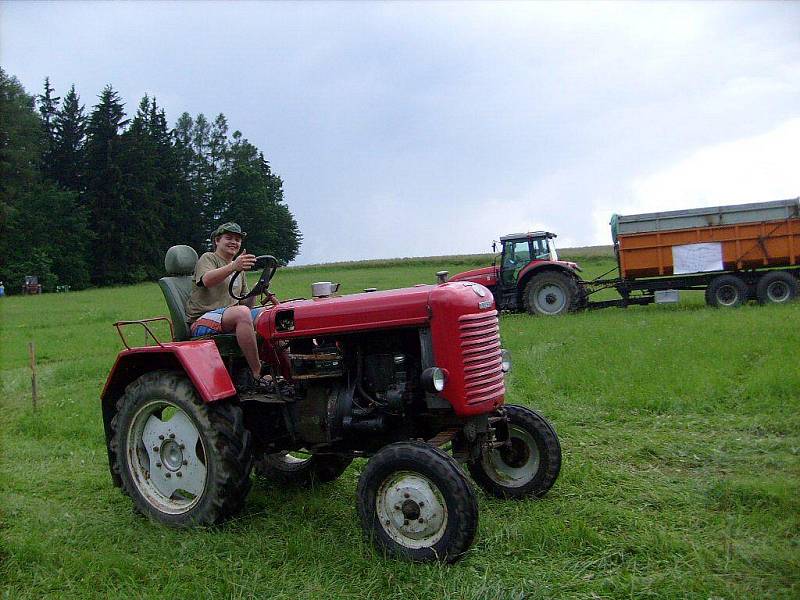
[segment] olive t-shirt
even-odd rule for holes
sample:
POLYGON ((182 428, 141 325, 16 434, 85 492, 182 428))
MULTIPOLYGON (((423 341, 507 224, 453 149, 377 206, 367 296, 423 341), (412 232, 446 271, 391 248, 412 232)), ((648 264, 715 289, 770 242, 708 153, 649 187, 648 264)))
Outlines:
MULTIPOLYGON (((231 297, 228 290, 232 273, 223 281, 211 288, 207 288, 200 283, 201 279, 206 272, 223 267, 228 263, 213 252, 206 252, 201 256, 196 264, 193 279, 194 283, 187 304, 187 314, 188 322, 192 323, 206 312, 220 308, 231 306, 239 302, 231 297)), ((249 291, 244 273, 238 277, 234 287, 234 292, 240 296, 249 291)))

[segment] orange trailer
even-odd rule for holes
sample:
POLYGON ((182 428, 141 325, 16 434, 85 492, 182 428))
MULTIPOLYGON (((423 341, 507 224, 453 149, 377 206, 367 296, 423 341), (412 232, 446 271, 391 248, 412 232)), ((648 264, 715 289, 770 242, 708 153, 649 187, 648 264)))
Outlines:
POLYGON ((700 227, 678 230, 618 235, 619 266, 622 277, 632 279, 674 274, 673 248, 699 244, 719 244, 722 270, 733 271, 771 267, 794 266, 800 264, 800 215, 778 221, 700 227))
POLYGON ((615 286, 623 300, 588 304, 595 307, 614 305, 646 304, 656 301, 677 301, 677 290, 705 290, 707 303, 716 306, 735 306, 754 298, 763 303, 781 303, 790 301, 797 295, 800 270, 800 198, 767 202, 612 217, 611 226, 619 273, 619 279, 585 282, 586 296, 600 289, 615 286))

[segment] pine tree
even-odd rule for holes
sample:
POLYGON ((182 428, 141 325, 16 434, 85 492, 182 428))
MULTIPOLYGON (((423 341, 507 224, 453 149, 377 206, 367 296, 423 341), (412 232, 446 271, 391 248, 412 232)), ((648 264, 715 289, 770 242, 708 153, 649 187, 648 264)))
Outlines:
POLYGON ((49 151, 44 118, 35 112, 34 98, 28 95, 16 79, 8 76, 0 68, 0 199, 3 235, 0 239, 0 277, 10 292, 19 291, 24 275, 37 275, 45 290, 50 291, 59 282, 78 288, 88 286, 88 268, 86 262, 86 251, 89 238, 84 211, 77 204, 77 194, 60 189, 41 173, 42 156, 49 151))
POLYGON ((101 250, 92 256, 92 282, 99 285, 134 281, 136 274, 131 272, 134 267, 128 259, 127 250, 130 238, 127 222, 133 206, 132 200, 123 194, 123 174, 120 163, 121 147, 121 133, 128 122, 125 118, 124 105, 115 90, 109 85, 100 94, 98 103, 94 108, 88 121, 86 151, 88 176, 86 193, 90 226, 96 237, 95 244, 101 250))
POLYGON ((53 155, 56 141, 55 130, 55 118, 57 114, 60 97, 53 96, 54 89, 50 84, 49 77, 46 77, 44 84, 44 93, 37 97, 46 143, 42 162, 44 174, 52 177, 53 155))
POLYGON ((193 141, 194 121, 188 113, 184 112, 179 118, 172 133, 172 143, 176 165, 178 187, 175 210, 168 217, 167 230, 173 233, 172 242, 190 245, 200 253, 207 249, 208 229, 203 217, 203 197, 196 192, 195 178, 198 161, 193 150, 193 141))
POLYGON ((72 85, 54 119, 55 144, 52 156, 51 171, 55 180, 64 188, 78 193, 82 201, 85 190, 86 168, 85 146, 86 140, 86 117, 74 85, 72 85))

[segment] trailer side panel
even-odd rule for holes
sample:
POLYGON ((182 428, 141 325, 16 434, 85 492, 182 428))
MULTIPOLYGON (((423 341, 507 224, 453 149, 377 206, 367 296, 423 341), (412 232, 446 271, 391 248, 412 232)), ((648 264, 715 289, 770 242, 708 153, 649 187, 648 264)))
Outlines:
MULTIPOLYGON (((674 275, 676 270, 674 258, 676 254, 684 255, 685 251, 710 254, 712 260, 705 262, 711 266, 702 267, 698 266, 696 272, 705 272, 719 270, 731 271, 761 268, 793 266, 800 264, 800 218, 795 211, 792 216, 779 220, 717 225, 694 226, 670 230, 658 230, 624 234, 621 229, 617 231, 620 273, 624 279, 674 275), (713 259, 718 254, 717 266, 713 259), (694 246, 698 244, 710 244, 707 246, 694 246), (673 251, 676 246, 680 252, 673 251)), ((677 270, 682 273, 693 272, 685 268, 677 270)), ((663 226, 664 219, 659 219, 659 226, 663 226)))

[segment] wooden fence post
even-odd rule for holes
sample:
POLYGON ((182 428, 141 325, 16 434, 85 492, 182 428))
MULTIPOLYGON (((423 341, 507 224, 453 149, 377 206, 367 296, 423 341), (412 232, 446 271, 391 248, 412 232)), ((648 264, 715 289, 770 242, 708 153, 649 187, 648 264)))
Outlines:
POLYGON ((38 396, 36 372, 35 344, 32 340, 29 344, 29 350, 31 374, 32 396, 32 404, 34 412, 37 408, 37 402, 38 396))

